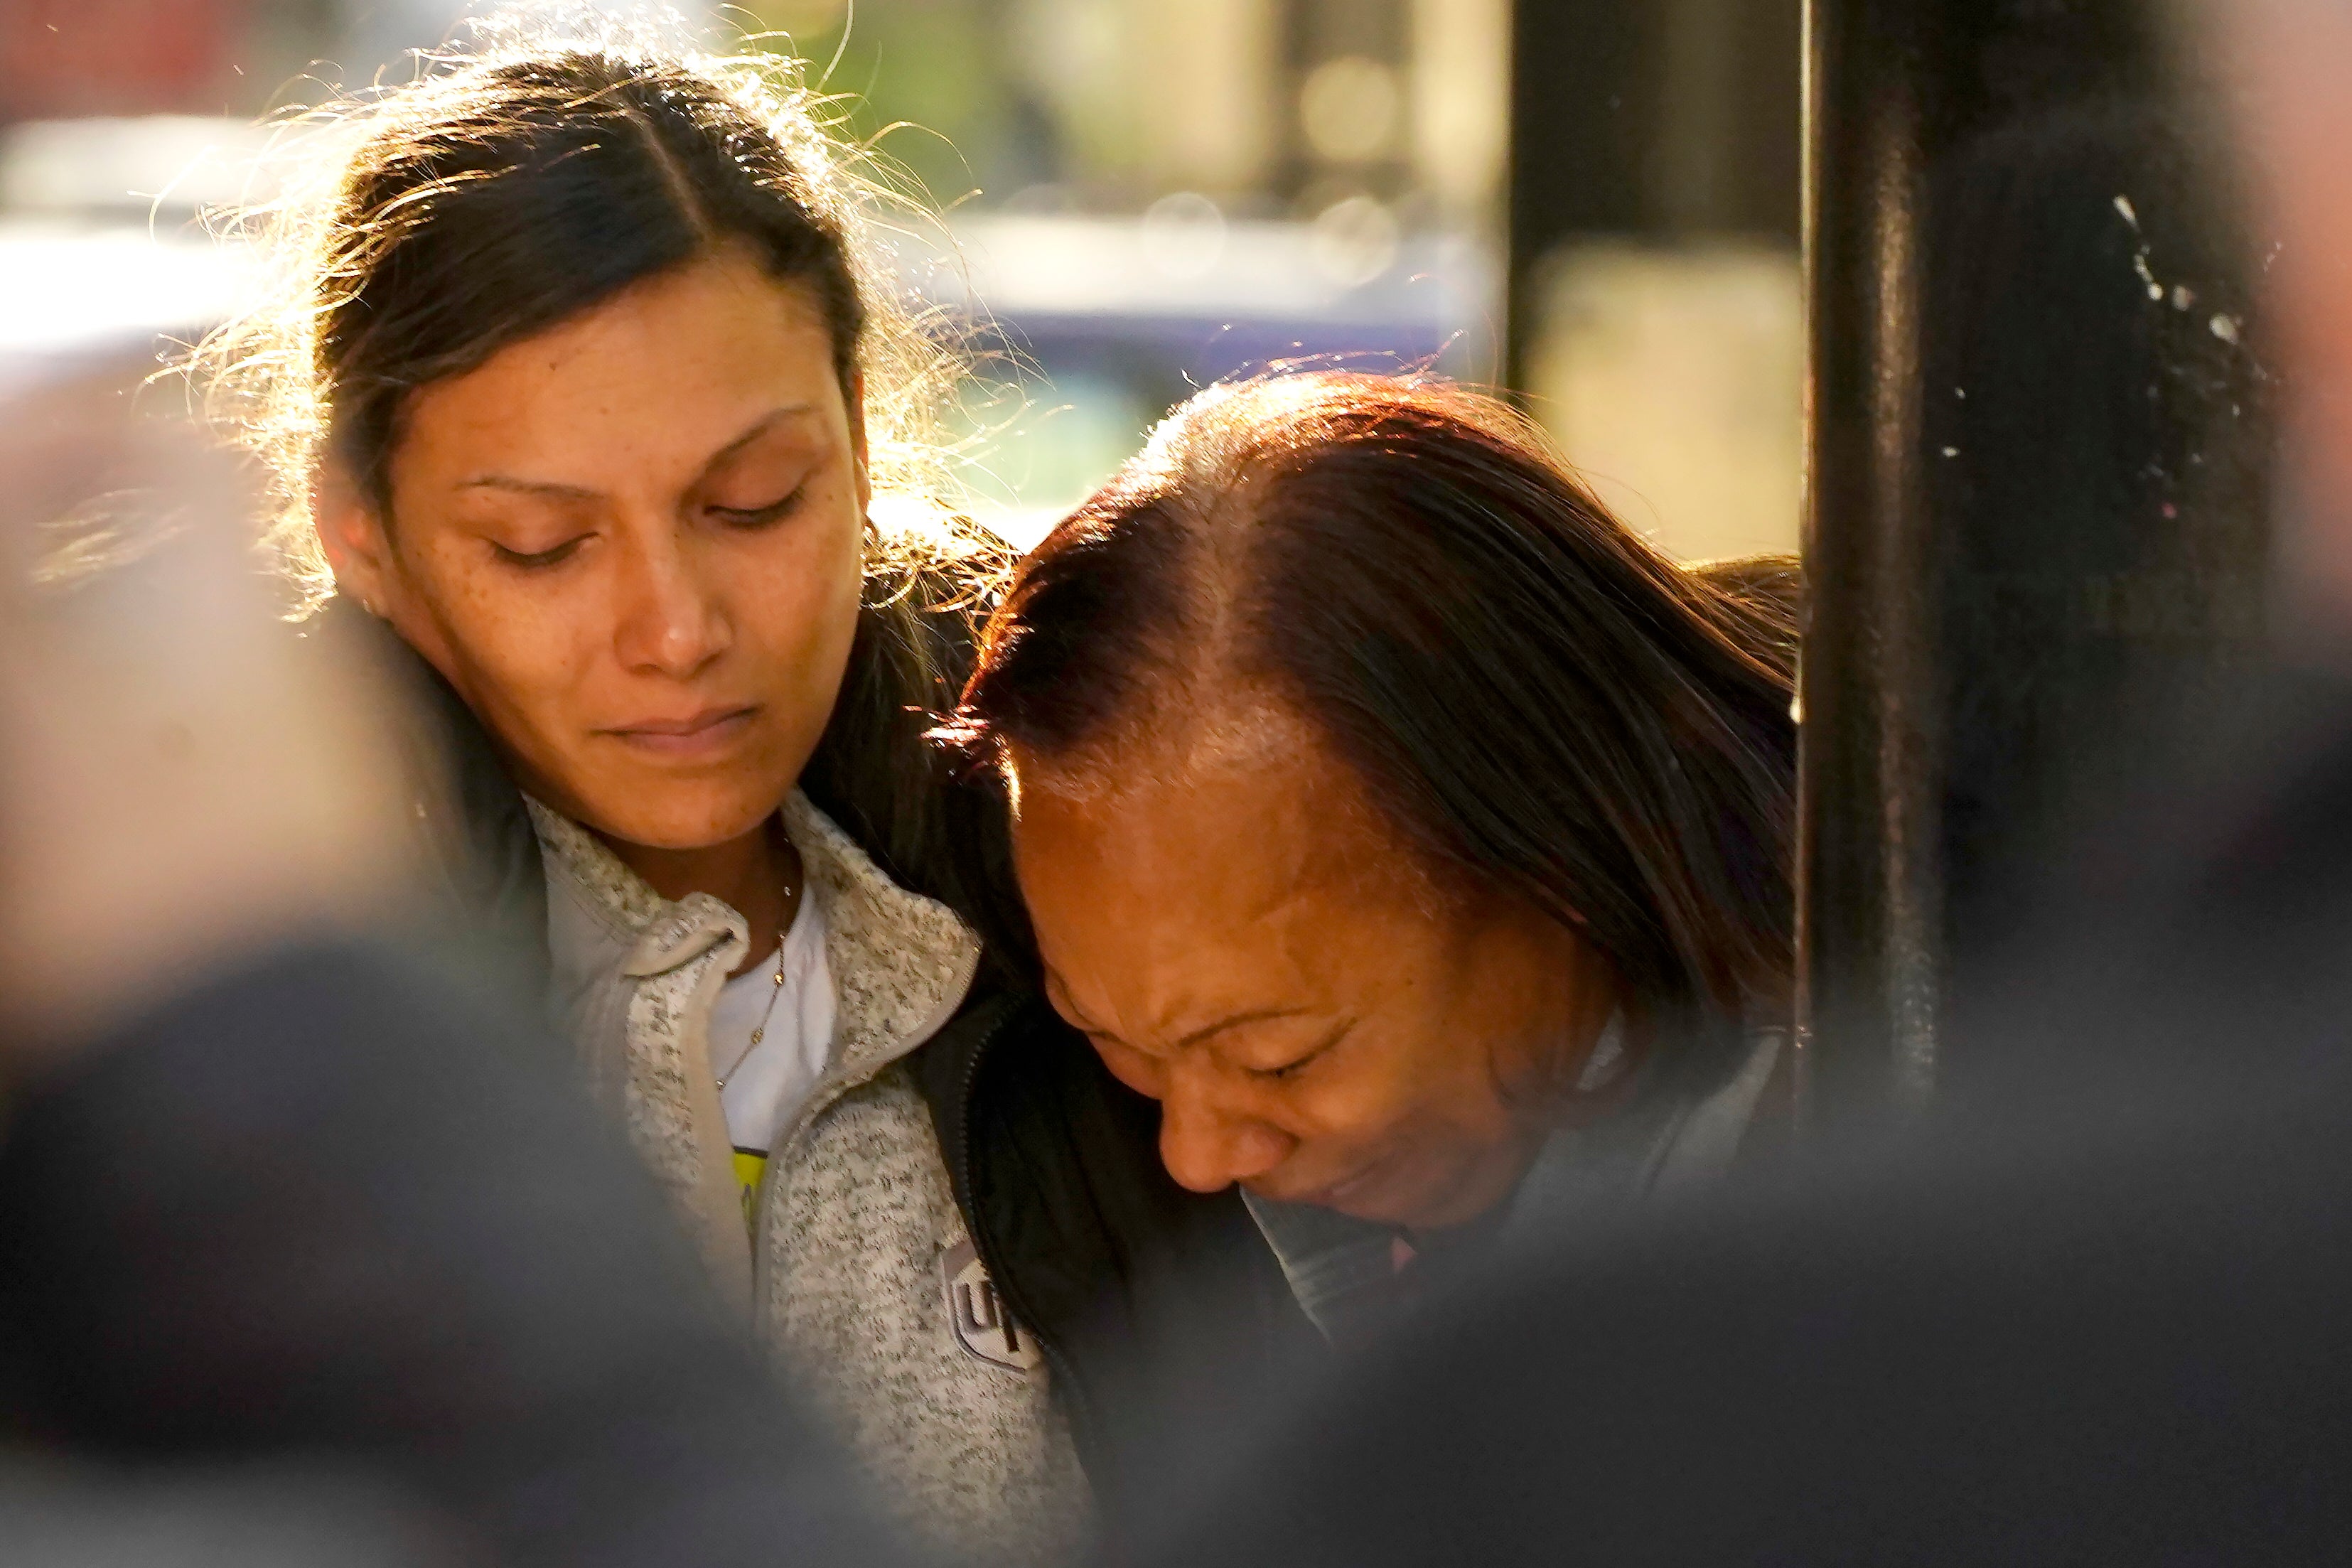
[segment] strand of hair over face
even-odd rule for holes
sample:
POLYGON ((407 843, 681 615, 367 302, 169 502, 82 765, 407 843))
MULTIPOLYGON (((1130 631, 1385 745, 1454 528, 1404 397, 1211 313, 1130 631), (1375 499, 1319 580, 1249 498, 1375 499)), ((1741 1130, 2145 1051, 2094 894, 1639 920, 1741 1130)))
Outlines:
POLYGON ((247 247, 255 264, 249 302, 173 369, 194 379, 215 427, 262 465, 269 504, 261 540, 288 585, 295 615, 308 614, 334 588, 312 521, 330 417, 320 363, 320 324, 353 289, 383 237, 345 224, 342 210, 356 172, 411 128, 447 121, 489 73, 536 58, 590 52, 644 68, 682 68, 698 76, 769 131, 786 153, 799 182, 794 196, 840 228, 866 317, 857 351, 875 494, 868 577, 906 584, 919 571, 971 564, 996 552, 958 512, 971 442, 948 439, 946 417, 970 372, 970 329, 924 303, 902 283, 883 241, 908 237, 952 258, 943 226, 877 148, 845 134, 845 102, 810 83, 806 63, 782 52, 707 53, 677 18, 617 17, 586 5, 511 5, 475 23, 465 44, 417 57, 413 79, 345 93, 278 120, 257 182, 276 184, 274 198, 207 216, 219 240, 247 247))

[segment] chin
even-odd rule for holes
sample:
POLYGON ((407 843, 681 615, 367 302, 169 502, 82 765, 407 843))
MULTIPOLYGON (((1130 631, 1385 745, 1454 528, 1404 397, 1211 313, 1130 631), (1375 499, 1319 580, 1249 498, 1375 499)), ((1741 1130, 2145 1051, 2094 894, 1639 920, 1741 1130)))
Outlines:
POLYGON ((1517 1187, 1517 1175, 1478 1164, 1451 1167, 1424 1174, 1410 1190, 1366 1195, 1380 1201, 1383 1212, 1378 1214, 1349 1212, 1358 1216, 1415 1230, 1438 1230, 1466 1225, 1486 1216, 1508 1200, 1517 1187))
POLYGON ((1432 1189, 1442 1184, 1444 1173, 1433 1175, 1425 1164, 1408 1154, 1392 1152, 1354 1164, 1352 1174, 1332 1183, 1279 1195, 1279 1201, 1321 1207, 1367 1223, 1408 1227, 1423 1226, 1432 1189))
POLYGON ((589 802, 579 816, 583 824, 607 837, 653 849, 690 852, 730 843, 758 828, 780 808, 791 786, 749 796, 736 791, 710 792, 682 790, 673 782, 664 786, 648 786, 624 802, 589 802))

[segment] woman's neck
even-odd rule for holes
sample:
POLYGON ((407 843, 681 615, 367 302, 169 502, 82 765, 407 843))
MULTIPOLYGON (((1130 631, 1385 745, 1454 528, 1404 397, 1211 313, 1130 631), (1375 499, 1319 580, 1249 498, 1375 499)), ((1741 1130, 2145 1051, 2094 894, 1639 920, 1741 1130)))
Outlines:
POLYGON ((664 899, 674 902, 700 892, 721 900, 745 917, 751 942, 739 974, 775 952, 797 910, 803 878, 799 857, 778 816, 771 816, 757 828, 722 844, 689 849, 672 849, 642 846, 599 835, 612 853, 664 899))

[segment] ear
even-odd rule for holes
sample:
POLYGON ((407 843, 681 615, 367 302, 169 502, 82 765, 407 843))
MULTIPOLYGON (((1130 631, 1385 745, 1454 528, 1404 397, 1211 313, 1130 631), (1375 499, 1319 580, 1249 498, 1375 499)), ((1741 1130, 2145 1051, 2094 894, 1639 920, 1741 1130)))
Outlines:
POLYGON ((856 468, 860 511, 863 515, 871 508, 872 493, 868 443, 865 413, 865 385, 862 372, 853 372, 846 389, 846 411, 854 463, 856 468))
POLYGON ((322 468, 310 491, 310 510, 314 529, 340 594, 357 599, 371 614, 385 615, 394 584, 389 538, 378 510, 364 500, 356 483, 339 468, 322 468))

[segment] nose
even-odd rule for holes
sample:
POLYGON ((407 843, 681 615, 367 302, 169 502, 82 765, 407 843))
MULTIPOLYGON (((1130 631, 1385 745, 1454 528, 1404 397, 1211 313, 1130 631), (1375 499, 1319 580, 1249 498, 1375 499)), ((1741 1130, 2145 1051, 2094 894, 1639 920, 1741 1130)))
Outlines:
POLYGON ((1160 1149, 1165 1168, 1179 1184, 1196 1193, 1213 1193, 1266 1173, 1286 1158, 1296 1146, 1297 1139, 1240 1108, 1225 1103, 1207 1070, 1181 1067, 1171 1073, 1161 1104, 1160 1149))
POLYGON ((679 531, 666 521, 636 531, 642 542, 626 553, 619 585, 615 633, 618 654, 625 668, 680 680, 694 677, 732 646, 732 626, 716 584, 708 581, 694 554, 677 536, 679 531))

